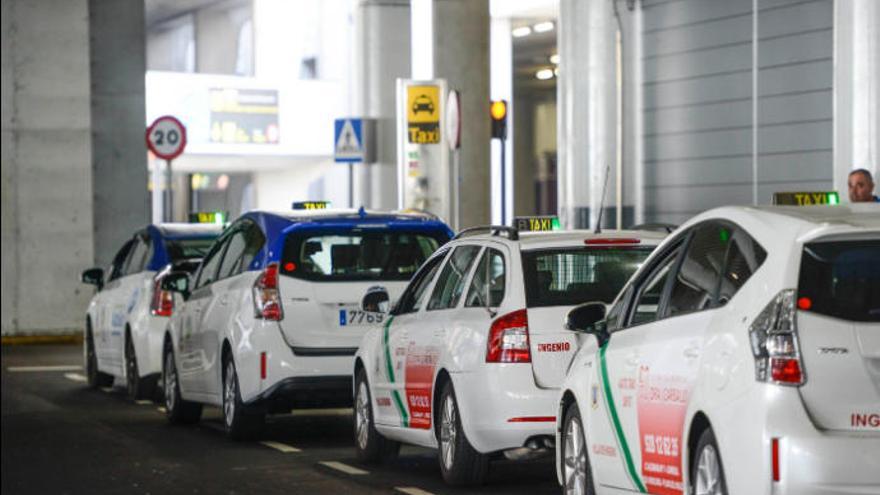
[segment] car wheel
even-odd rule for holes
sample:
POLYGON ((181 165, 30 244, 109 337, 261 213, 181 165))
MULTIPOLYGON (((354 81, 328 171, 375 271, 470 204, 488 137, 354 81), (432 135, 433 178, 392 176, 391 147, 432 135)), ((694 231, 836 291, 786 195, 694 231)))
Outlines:
POLYGON ((127 394, 131 400, 138 400, 153 396, 153 391, 156 384, 148 379, 143 379, 140 377, 136 354, 131 336, 127 334, 125 345, 125 366, 127 394))
POLYGON ((224 425, 227 435, 231 438, 238 440, 243 440, 252 438, 260 432, 265 421, 265 413, 247 406, 242 403, 235 365, 232 357, 227 357, 224 361, 223 406, 224 425))
POLYGON ((86 360, 87 382, 89 387, 95 389, 103 387, 108 387, 113 385, 113 376, 102 372, 98 370, 98 366, 93 336, 91 330, 88 329, 85 343, 86 347, 86 360))
POLYGON ((453 386, 451 381, 447 381, 443 388, 441 393, 438 430, 439 458, 443 478, 449 485, 473 485, 482 483, 488 471, 488 456, 480 453, 474 449, 468 440, 463 430, 453 386))
POLYGON ((357 460, 366 463, 377 463, 395 458, 399 454, 400 443, 383 437, 375 428, 370 392, 365 370, 360 369, 357 374, 355 383, 354 416, 354 436, 357 460))
POLYGON ((728 495, 720 453, 713 432, 710 428, 703 431, 699 439, 695 453, 691 476, 692 491, 696 495, 728 495))
POLYGON ((180 393, 179 381, 172 347, 169 342, 165 347, 163 358, 163 377, 164 399, 166 416, 170 423, 175 424, 191 424, 199 421, 202 413, 202 404, 183 400, 180 393))
POLYGON ((575 402, 567 410, 562 424, 561 453, 563 483, 562 492, 566 495, 593 495, 595 491, 593 483, 583 425, 578 406, 575 402))

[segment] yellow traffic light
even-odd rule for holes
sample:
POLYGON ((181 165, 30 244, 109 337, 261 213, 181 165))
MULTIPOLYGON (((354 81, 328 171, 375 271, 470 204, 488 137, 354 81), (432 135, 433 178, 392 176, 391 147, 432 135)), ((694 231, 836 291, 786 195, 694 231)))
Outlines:
POLYGON ((505 100, 496 100, 491 102, 490 113, 493 120, 500 121, 505 119, 507 114, 507 104, 505 100))

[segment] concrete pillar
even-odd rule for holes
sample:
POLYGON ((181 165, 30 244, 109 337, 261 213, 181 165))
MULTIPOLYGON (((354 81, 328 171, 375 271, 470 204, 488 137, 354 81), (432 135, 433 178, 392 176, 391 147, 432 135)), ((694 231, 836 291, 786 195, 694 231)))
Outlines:
POLYGON ((447 80, 449 88, 461 90, 462 122, 460 160, 460 221, 460 228, 487 224, 490 220, 490 122, 488 114, 489 98, 489 41, 490 21, 488 0, 433 0, 433 57, 434 77, 447 80))
POLYGON ((2 25, 2 144, 2 189, 0 193, 2 224, 2 283, 0 315, 3 335, 65 333, 82 329, 86 305, 93 291, 79 282, 79 272, 93 264, 89 75, 89 17, 87 0, 2 0, 0 18, 2 25))
POLYGON ((148 173, 144 140, 145 126, 145 55, 144 0, 88 0, 90 68, 91 85, 92 209, 94 232, 94 262, 105 267, 125 239, 131 236, 136 229, 147 224, 150 219, 150 206, 147 188, 148 173))
POLYGON ((353 57, 354 73, 352 79, 352 115, 376 119, 377 162, 372 164, 355 165, 355 204, 380 209, 395 209, 397 205, 396 79, 410 77, 410 0, 359 0, 354 10, 355 29, 353 57))
MULTIPOLYGON (((560 0, 558 43, 560 57, 558 87, 558 195, 560 220, 566 228, 584 228, 594 226, 598 217, 607 168, 611 171, 605 201, 606 206, 614 205, 616 149, 615 37, 616 25, 611 1, 560 0)), ((614 219, 614 210, 606 209, 603 224, 614 219)))
POLYGON ((880 173, 880 2, 873 0, 835 1, 834 35, 834 189, 841 192, 846 199, 848 173, 855 168, 865 168, 872 172, 877 184, 880 173))

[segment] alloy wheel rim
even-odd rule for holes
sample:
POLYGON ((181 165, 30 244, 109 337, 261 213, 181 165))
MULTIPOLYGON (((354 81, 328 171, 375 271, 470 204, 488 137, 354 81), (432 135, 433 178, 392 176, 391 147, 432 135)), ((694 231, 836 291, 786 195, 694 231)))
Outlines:
POLYGON ((456 419, 457 413, 454 402, 451 396, 447 396, 444 401, 441 416, 441 422, 440 439, 442 460, 444 465, 447 470, 451 469, 454 461, 454 452, 457 434, 457 430, 456 419))
POLYGON ((176 400, 176 388, 177 384, 176 375, 176 371, 171 353, 167 353, 166 358, 164 378, 165 378, 164 385, 166 411, 170 411, 173 410, 176 400))
POLYGON ((565 434, 563 474, 565 483, 565 493, 575 495, 582 495, 585 493, 587 469, 586 468, 587 464, 585 444, 583 440, 581 424, 577 418, 571 418, 565 428, 565 434))
POLYGON ((235 371, 234 366, 230 360, 227 365, 224 387, 224 401, 223 405, 224 417, 227 426, 231 427, 235 410, 235 371))
POLYGON ((706 445, 701 451, 697 466, 696 483, 695 495, 723 495, 721 484, 720 463, 715 448, 711 445, 706 445))
POLYGON ((363 450, 367 448, 368 434, 371 420, 370 415, 368 396, 365 383, 361 382, 358 388, 358 394, 356 404, 356 430, 358 446, 363 450))

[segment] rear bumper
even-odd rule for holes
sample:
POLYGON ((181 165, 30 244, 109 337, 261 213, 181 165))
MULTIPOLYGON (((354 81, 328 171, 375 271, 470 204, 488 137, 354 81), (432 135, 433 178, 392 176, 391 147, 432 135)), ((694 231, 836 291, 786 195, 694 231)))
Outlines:
POLYGON ((555 407, 558 389, 540 389, 535 384, 530 364, 493 364, 482 367, 477 372, 453 373, 452 378, 466 436, 477 452, 487 453, 523 447, 528 440, 534 437, 553 437, 555 433, 555 407))
POLYGON ((352 403, 352 376, 335 376, 289 377, 275 383, 246 403, 258 407, 262 407, 271 412, 287 412, 293 409, 332 407, 350 407, 352 403))

